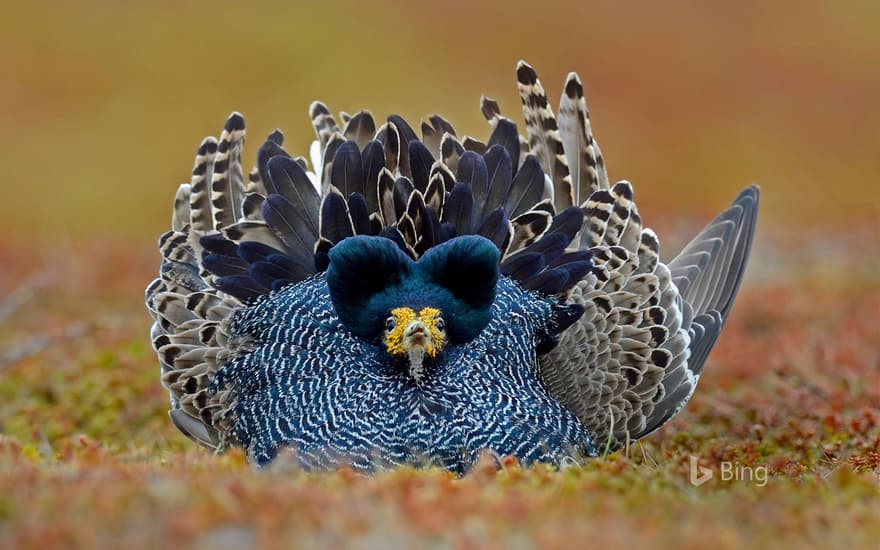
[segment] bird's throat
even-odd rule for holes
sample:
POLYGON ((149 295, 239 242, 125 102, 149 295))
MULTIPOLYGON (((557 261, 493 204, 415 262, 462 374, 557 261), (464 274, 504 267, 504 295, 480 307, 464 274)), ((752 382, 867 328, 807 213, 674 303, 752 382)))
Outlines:
POLYGON ((425 347, 420 345, 413 345, 408 348, 409 372, 410 377, 418 384, 422 382, 424 375, 424 367, 425 347))

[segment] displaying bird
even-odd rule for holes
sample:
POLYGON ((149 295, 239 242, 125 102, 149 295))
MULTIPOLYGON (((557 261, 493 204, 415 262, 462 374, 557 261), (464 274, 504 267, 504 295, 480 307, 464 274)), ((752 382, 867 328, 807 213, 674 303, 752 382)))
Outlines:
POLYGON ((457 134, 450 122, 435 114, 422 123, 420 137, 402 117, 392 114, 379 128, 369 111, 340 116, 342 127, 324 104, 315 101, 309 110, 317 136, 311 150, 311 164, 284 151, 281 131, 273 131, 257 152, 257 165, 245 179, 241 158, 246 125, 238 112, 229 117, 219 139, 206 138, 198 149, 190 183, 180 185, 173 204, 172 229, 160 237, 161 273, 146 289, 146 305, 154 320, 151 337, 161 365, 161 381, 171 394, 171 420, 188 437, 217 451, 240 445, 257 465, 266 465, 281 454, 310 470, 347 465, 368 471, 403 464, 434 465, 462 473, 485 451, 515 456, 524 463, 578 460, 647 436, 677 414, 691 397, 739 288, 754 235, 759 189, 749 186, 666 265, 660 261, 658 237, 642 224, 628 181, 611 184, 591 126, 580 79, 572 72, 566 81, 556 118, 534 69, 520 61, 516 71, 527 136, 486 96, 480 106, 492 129, 487 142, 457 134))

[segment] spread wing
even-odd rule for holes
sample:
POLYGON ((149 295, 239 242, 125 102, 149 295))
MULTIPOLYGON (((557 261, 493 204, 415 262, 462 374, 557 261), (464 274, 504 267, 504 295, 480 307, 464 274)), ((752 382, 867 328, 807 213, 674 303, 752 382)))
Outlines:
POLYGON ((638 438, 649 434, 660 427, 681 410, 693 394, 702 369, 730 312, 743 277, 753 241, 759 202, 759 189, 755 186, 750 186, 742 191, 731 206, 709 223, 668 265, 673 284, 678 287, 684 309, 685 320, 692 319, 689 329, 690 343, 690 356, 681 375, 665 377, 663 383, 666 396, 656 404, 651 414, 646 417, 644 430, 634 435, 638 438))
MULTIPOLYGON (((652 231, 640 227, 637 216, 631 215, 626 229, 640 236, 636 243, 619 240, 605 241, 592 251, 597 268, 571 291, 568 300, 584 305, 585 315, 563 335, 559 346, 541 359, 542 374, 549 390, 579 416, 599 442, 611 441, 612 448, 645 436, 662 426, 683 408, 695 390, 702 369, 729 313, 745 268, 753 236, 758 204, 757 187, 745 189, 731 206, 710 223, 668 266, 658 259, 659 242, 652 231)), ((627 198, 612 189, 613 209, 621 209, 627 198)))
MULTIPOLYGON (((572 244, 591 253, 592 265, 588 274, 566 294, 568 301, 582 305, 586 313, 563 334, 557 347, 540 357, 541 377, 549 393, 561 401, 580 418, 600 445, 608 443, 613 449, 653 432, 680 411, 694 392, 701 370, 731 309, 744 272, 754 233, 759 194, 757 187, 746 188, 731 206, 705 227, 668 266, 659 260, 659 241, 655 233, 643 225, 628 181, 609 186, 605 165, 592 131, 580 81, 573 72, 566 81, 559 109, 559 120, 529 126, 530 142, 545 143, 542 150, 552 149, 555 139, 534 139, 533 132, 561 133, 562 153, 556 156, 571 165, 569 180, 574 178, 573 195, 583 199, 584 224, 572 244)), ((535 118, 533 105, 547 105, 545 97, 523 102, 527 122, 535 118)), ((542 119, 554 117, 548 107, 540 111, 542 119)), ((531 90, 544 90, 530 77, 531 90)))

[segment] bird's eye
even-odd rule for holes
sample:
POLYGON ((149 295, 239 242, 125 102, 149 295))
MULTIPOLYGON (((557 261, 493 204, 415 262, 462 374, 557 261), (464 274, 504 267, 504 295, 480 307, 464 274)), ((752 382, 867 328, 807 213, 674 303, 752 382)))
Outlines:
POLYGON ((446 325, 444 319, 442 318, 438 318, 436 322, 436 329, 441 332, 445 332, 446 325))
POLYGON ((386 331, 389 332, 393 331, 396 326, 396 322, 395 317, 391 316, 386 319, 385 326, 386 331))

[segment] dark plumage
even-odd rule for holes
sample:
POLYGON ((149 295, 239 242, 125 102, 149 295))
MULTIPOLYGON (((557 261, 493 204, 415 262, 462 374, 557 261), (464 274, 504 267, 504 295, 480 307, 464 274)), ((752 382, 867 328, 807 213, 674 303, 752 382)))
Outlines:
POLYGON ((283 150, 283 135, 275 130, 261 146, 246 185, 241 163, 245 119, 235 112, 218 140, 207 138, 199 147, 190 183, 178 188, 170 231, 160 238, 161 263, 159 278, 147 287, 146 304, 155 321, 151 335, 171 401, 171 421, 189 437, 218 451, 240 444, 260 466, 284 452, 309 469, 349 464, 365 470, 403 464, 433 464, 459 472, 467 470, 481 450, 554 463, 596 455, 597 447, 618 448, 659 428, 689 400, 739 289, 753 237, 758 201, 758 189, 750 186, 667 265, 660 261, 657 235, 643 226, 629 182, 609 183, 577 76, 569 74, 556 119, 534 69, 521 62, 517 69, 528 140, 493 100, 483 97, 480 107, 493 129, 486 142, 467 136, 459 139, 451 123, 434 114, 421 124, 422 139, 402 117, 393 114, 378 129, 370 112, 342 116, 342 130, 327 107, 316 101, 309 109, 317 136, 310 166, 283 150))

